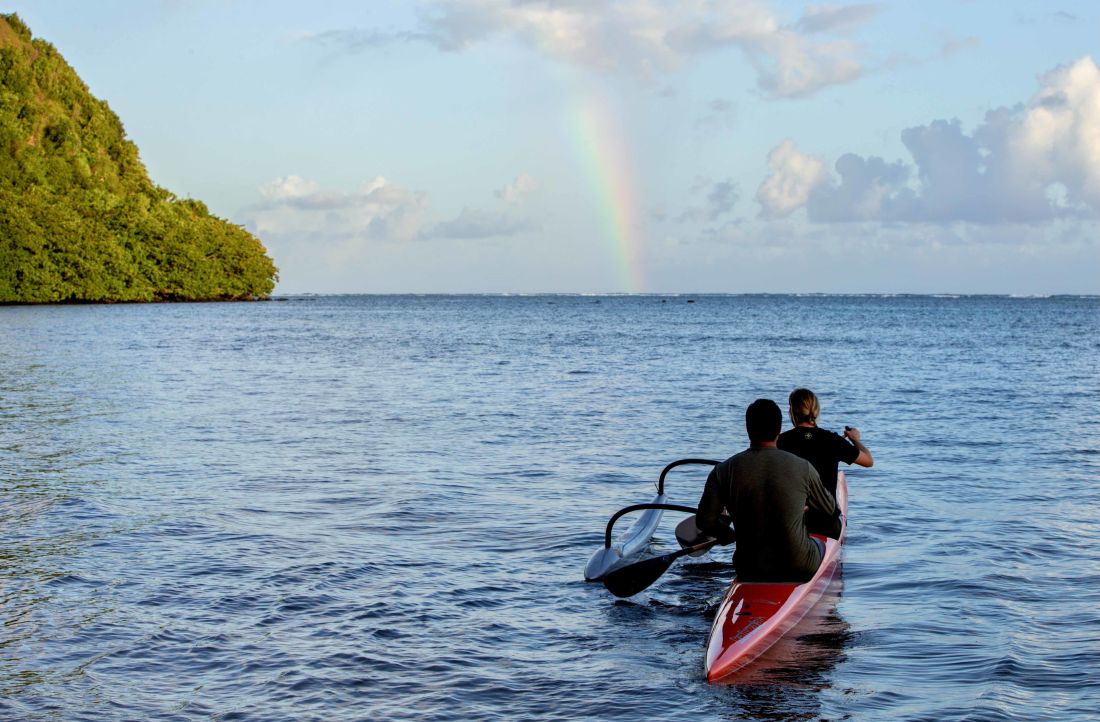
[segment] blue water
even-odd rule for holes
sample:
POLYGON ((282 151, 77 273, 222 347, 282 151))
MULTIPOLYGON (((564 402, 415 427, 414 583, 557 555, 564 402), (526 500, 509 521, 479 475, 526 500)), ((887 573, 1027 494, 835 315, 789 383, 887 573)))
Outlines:
MULTIPOLYGON (((1100 298, 683 296, 560 297, 308 297, 265 303, 0 308, 0 718, 26 720, 728 720, 1087 720, 1100 708, 1100 298), (757 396, 782 400, 798 384, 820 393, 824 427, 859 426, 877 463, 849 473, 851 523, 840 580, 795 632, 734 685, 708 686, 701 671, 708 628, 731 573, 728 548, 676 565, 646 593, 620 602, 581 575, 615 509, 652 498, 652 484, 664 463, 688 456, 722 458, 743 448, 743 408, 757 396)), ((674 501, 693 505, 702 487, 703 471, 675 470, 667 483, 674 501)), ((652 548, 675 548, 670 513, 652 548)))

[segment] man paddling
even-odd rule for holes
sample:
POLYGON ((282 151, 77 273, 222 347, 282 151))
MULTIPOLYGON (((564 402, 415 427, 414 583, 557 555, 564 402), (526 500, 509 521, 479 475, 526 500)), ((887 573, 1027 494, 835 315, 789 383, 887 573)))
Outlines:
POLYGON ((831 516, 835 507, 834 497, 824 487, 817 472, 809 462, 775 447, 782 421, 781 410, 772 400, 757 399, 746 410, 746 425, 751 447, 717 465, 709 475, 698 508, 696 523, 702 532, 718 539, 719 544, 731 544, 735 533, 721 520, 723 510, 728 510, 736 535, 737 545, 733 558, 739 581, 748 582, 802 582, 811 578, 819 565, 824 551, 823 543, 808 536, 803 514, 808 509, 831 516))

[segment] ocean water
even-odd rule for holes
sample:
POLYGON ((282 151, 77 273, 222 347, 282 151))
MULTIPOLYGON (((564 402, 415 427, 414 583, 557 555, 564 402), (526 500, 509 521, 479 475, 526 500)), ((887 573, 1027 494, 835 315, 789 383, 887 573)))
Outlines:
MULTIPOLYGON (((373 297, 295 297, 267 303, 0 308, 0 720, 1094 720, 1100 704, 1100 298, 691 296, 373 297), (819 392, 824 427, 858 426, 877 463, 849 473, 851 523, 840 576, 810 617, 733 685, 707 685, 701 668, 709 625, 731 574, 728 548, 679 563, 641 596, 618 601, 581 573, 616 508, 649 500, 662 465, 681 457, 723 458, 743 448, 743 407, 759 396, 782 400, 798 384, 819 392)), ((674 502, 695 505, 706 470, 674 470, 667 483, 674 502)), ((675 548, 670 513, 654 541, 653 551, 675 548)))

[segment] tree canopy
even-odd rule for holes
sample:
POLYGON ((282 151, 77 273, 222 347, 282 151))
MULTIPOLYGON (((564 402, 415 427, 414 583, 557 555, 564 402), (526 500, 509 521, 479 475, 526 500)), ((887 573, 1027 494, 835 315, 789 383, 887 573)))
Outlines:
POLYGON ((151 182, 134 143, 126 138, 123 125, 107 103, 96 98, 50 43, 34 37, 17 15, 0 15, 0 302, 17 303, 215 300, 242 300, 268 297, 274 287, 278 272, 259 240, 244 228, 212 215, 201 201, 179 198, 151 182))

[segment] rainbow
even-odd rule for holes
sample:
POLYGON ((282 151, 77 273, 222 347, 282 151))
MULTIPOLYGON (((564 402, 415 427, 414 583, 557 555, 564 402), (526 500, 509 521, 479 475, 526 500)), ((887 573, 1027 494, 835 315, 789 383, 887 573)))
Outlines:
POLYGON ((601 102, 593 96, 574 106, 570 124, 582 164, 602 216, 606 235, 612 242, 613 260, 619 274, 618 282, 630 293, 645 292, 646 286, 643 251, 638 225, 638 199, 634 181, 635 175, 630 151, 616 113, 606 102, 601 102))

